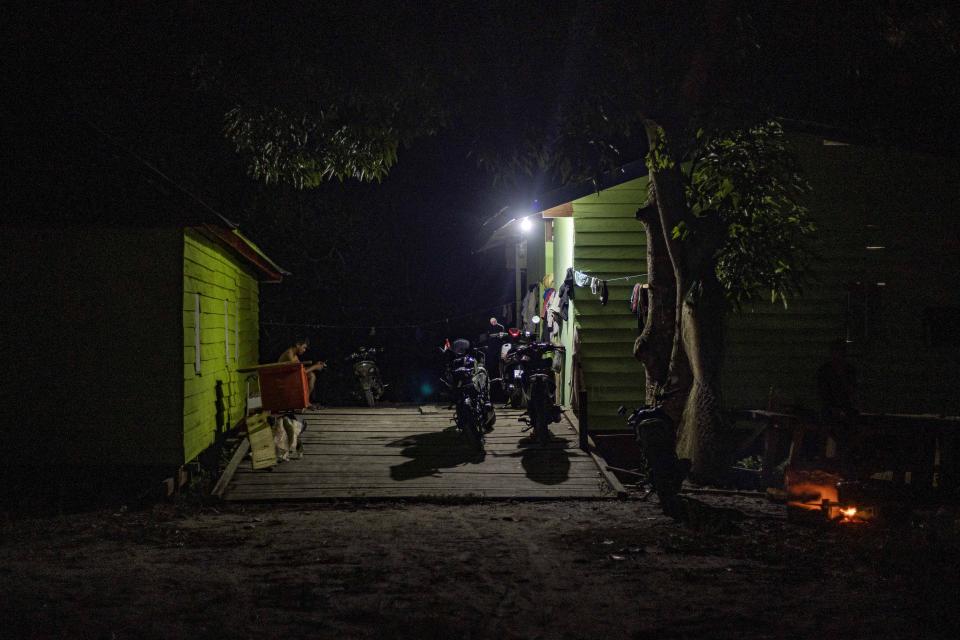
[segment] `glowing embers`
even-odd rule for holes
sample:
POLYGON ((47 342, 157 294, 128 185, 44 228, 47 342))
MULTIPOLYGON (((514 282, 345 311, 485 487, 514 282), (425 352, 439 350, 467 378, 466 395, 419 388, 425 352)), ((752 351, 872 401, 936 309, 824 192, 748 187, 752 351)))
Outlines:
POLYGON ((837 485, 844 479, 839 475, 820 469, 800 469, 788 467, 785 474, 785 486, 787 493, 788 506, 811 510, 819 510, 824 500, 836 504, 839 498, 837 485))
POLYGON ((863 523, 873 517, 873 509, 856 504, 844 494, 844 489, 848 484, 840 474, 819 469, 804 469, 788 468, 785 475, 788 515, 792 517, 806 520, 836 522, 843 524, 863 523))

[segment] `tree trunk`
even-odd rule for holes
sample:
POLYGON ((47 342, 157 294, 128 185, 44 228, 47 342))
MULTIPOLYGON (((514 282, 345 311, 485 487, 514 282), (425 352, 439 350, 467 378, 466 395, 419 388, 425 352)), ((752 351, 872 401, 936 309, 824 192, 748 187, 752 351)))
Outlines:
MULTIPOLYGON (((721 435, 722 423, 719 379, 723 355, 723 319, 725 308, 723 292, 715 273, 715 255, 722 237, 720 227, 708 228, 692 214, 687 204, 679 157, 669 146, 669 131, 664 141, 663 129, 655 123, 648 123, 647 132, 651 148, 657 150, 651 161, 650 178, 655 187, 661 234, 672 266, 675 284, 673 341, 668 376, 670 389, 677 391, 663 406, 678 426, 677 439, 677 456, 691 461, 691 476, 698 481, 707 482, 719 479, 725 470, 725 453, 721 435), (673 229, 683 222, 690 234, 684 240, 672 238, 673 229)), ((648 241, 650 247, 659 244, 648 241)))
POLYGON ((706 273, 691 286, 682 304, 682 339, 692 375, 692 384, 687 396, 677 436, 677 456, 691 460, 691 479, 700 482, 716 481, 724 476, 728 464, 722 431, 723 425, 721 410, 720 374, 723 357, 723 322, 725 303, 722 289, 714 273, 706 273))
POLYGON ((660 220, 660 233, 673 270, 674 293, 672 299, 674 303, 671 354, 667 377, 669 389, 674 392, 665 402, 663 407, 675 424, 679 424, 687 393, 692 382, 692 377, 682 341, 681 327, 683 298, 687 287, 685 249, 684 244, 672 237, 673 229, 682 222, 687 222, 692 216, 686 203, 681 167, 676 154, 669 147, 670 136, 665 136, 661 127, 656 123, 648 122, 646 128, 650 148, 657 150, 650 162, 650 180, 654 185, 657 208, 660 220))
POLYGON ((674 338, 676 287, 673 269, 668 252, 658 211, 655 205, 655 190, 651 189, 654 205, 638 211, 638 219, 643 223, 647 241, 647 294, 648 304, 643 331, 635 342, 633 354, 644 366, 646 381, 645 399, 647 404, 654 404, 656 391, 667 383, 674 338))

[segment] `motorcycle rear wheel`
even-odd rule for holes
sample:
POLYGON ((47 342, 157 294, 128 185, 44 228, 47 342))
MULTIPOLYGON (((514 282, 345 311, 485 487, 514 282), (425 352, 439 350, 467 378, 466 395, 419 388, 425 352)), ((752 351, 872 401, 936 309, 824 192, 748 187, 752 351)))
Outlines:
POLYGON ((547 425, 545 416, 541 415, 538 420, 534 425, 534 430, 537 442, 541 446, 546 446, 551 441, 551 434, 547 425))
POLYGON ((462 410, 458 411, 459 417, 458 425, 470 448, 475 451, 480 451, 483 447, 483 442, 479 430, 479 424, 473 411, 469 409, 465 408, 462 410))
POLYGON ((531 411, 529 413, 534 436, 538 445, 543 446, 547 445, 551 439, 551 434, 548 427, 548 420, 543 402, 539 399, 532 398, 530 402, 531 411))

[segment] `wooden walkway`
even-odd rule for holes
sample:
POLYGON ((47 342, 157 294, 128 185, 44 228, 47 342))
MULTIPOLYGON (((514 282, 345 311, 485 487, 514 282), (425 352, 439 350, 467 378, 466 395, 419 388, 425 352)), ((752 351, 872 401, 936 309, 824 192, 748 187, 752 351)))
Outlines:
POLYGON ((271 470, 253 471, 249 458, 241 461, 223 493, 224 500, 238 501, 320 500, 342 498, 409 498, 452 497, 517 498, 595 498, 612 496, 593 457, 577 448, 577 434, 568 420, 550 426, 555 440, 544 448, 537 447, 521 429, 520 411, 498 408, 495 429, 486 436, 486 454, 481 458, 472 453, 451 422, 452 412, 443 408, 410 406, 398 408, 332 408, 301 415, 309 424, 303 437, 304 457, 279 464, 271 470))

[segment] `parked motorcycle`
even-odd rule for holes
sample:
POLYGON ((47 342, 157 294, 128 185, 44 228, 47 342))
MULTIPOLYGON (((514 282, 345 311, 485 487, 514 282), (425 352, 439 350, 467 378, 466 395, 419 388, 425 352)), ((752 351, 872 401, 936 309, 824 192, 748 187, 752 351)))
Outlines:
POLYGON ((483 349, 474 349, 468 340, 459 339, 441 349, 448 359, 445 373, 442 380, 449 389, 455 404, 455 424, 474 451, 482 452, 484 447, 484 434, 492 429, 496 419, 494 408, 490 399, 489 378, 483 363, 483 349))
MULTIPOLYGON (((652 492, 657 494, 663 512, 672 517, 680 517, 682 505, 678 495, 683 482, 690 468, 690 460, 679 460, 676 454, 676 435, 674 422, 663 408, 663 402, 673 391, 657 394, 654 405, 634 409, 627 418, 627 424, 632 430, 644 456, 648 482, 652 492)), ((627 413, 625 407, 621 407, 617 410, 621 416, 627 413)))
POLYGON ((552 437, 548 425, 561 420, 562 410, 556 402, 556 385, 554 373, 559 362, 554 360, 554 354, 564 354, 564 347, 534 340, 530 337, 530 341, 511 348, 506 357, 506 361, 512 374, 512 384, 519 387, 526 399, 527 410, 525 418, 520 418, 529 424, 528 428, 533 430, 537 442, 541 445, 547 444, 552 437))
POLYGON ((382 349, 360 347, 357 351, 350 355, 347 360, 353 363, 353 370, 356 380, 360 387, 360 392, 368 407, 375 407, 376 401, 382 398, 386 385, 383 384, 379 367, 376 360, 377 355, 382 353, 382 349))
POLYGON ((500 328, 500 332, 490 332, 489 337, 499 341, 500 346, 497 358, 499 370, 499 377, 494 381, 501 386, 506 397, 506 406, 513 408, 523 408, 527 406, 528 398, 527 392, 523 377, 523 367, 520 361, 509 357, 510 352, 521 345, 529 343, 533 338, 530 332, 521 333, 520 329, 514 328, 506 329, 497 322, 496 318, 490 318, 491 327, 500 328))

